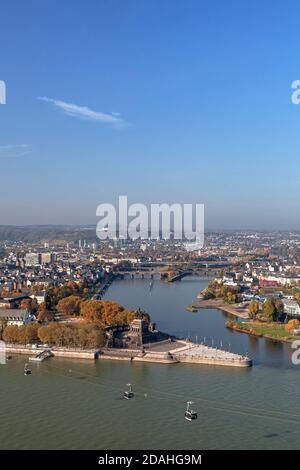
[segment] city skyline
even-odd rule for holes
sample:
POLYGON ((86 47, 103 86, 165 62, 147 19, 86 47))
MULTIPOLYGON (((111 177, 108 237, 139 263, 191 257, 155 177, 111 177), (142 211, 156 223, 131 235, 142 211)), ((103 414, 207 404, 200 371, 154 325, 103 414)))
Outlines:
POLYGON ((1 43, 5 44, 1 58, 0 79, 6 82, 7 103, 0 106, 0 161, 2 178, 1 225, 97 224, 96 209, 100 203, 115 203, 119 195, 127 194, 131 203, 205 203, 205 228, 212 229, 297 230, 300 226, 295 216, 300 195, 297 183, 297 148, 300 107, 291 103, 292 82, 300 77, 295 46, 298 37, 297 6, 293 2, 283 6, 268 1, 245 6, 234 0, 224 6, 220 0, 214 5, 202 2, 165 1, 91 2, 88 7, 82 2, 46 3, 42 12, 36 0, 30 0, 23 5, 15 1, 2 3, 2 15, 5 20, 0 32, 1 43))

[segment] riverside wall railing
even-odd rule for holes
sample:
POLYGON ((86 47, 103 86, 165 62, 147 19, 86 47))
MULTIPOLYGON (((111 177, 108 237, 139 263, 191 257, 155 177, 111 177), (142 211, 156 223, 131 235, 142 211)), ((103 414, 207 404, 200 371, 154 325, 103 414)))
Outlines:
MULTIPOLYGON (((145 362, 168 363, 174 363, 178 362, 183 363, 203 364, 236 367, 247 367, 252 366, 252 361, 249 357, 231 353, 207 347, 197 351, 197 346, 188 346, 163 352, 148 350, 116 349, 104 348, 100 350, 86 350, 71 348, 48 348, 55 357, 61 357, 73 359, 84 359, 95 360, 96 358, 103 359, 110 359, 136 361, 145 362)), ((8 344, 4 349, 7 354, 13 353, 31 356, 37 349, 24 346, 12 345, 8 344)))

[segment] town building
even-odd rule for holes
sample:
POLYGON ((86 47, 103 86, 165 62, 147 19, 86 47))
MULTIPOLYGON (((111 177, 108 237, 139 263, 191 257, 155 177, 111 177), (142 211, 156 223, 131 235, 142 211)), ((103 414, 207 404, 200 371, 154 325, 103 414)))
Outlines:
POLYGON ((36 292, 30 296, 31 298, 36 300, 39 305, 43 303, 44 301, 45 303, 45 295, 46 295, 45 291, 40 291, 42 292, 36 292))
POLYGON ((285 313, 289 316, 296 317, 300 317, 300 307, 296 301, 294 300, 289 299, 285 299, 283 300, 284 308, 284 313, 285 313))
POLYGON ((35 315, 31 314, 27 309, 0 309, 0 319, 2 319, 6 321, 8 326, 9 325, 15 325, 20 326, 25 325, 34 321, 36 321, 36 319, 35 315))
POLYGON ((31 298, 27 295, 18 295, 20 296, 10 297, 0 298, 0 309, 14 309, 18 308, 20 304, 23 300, 31 298))
POLYGON ((51 252, 47 253, 41 253, 41 263, 42 265, 49 264, 53 264, 56 260, 56 255, 54 253, 50 253, 51 252))
POLYGON ((26 266, 33 267, 33 266, 37 266, 41 264, 41 254, 37 253, 26 253, 25 256, 25 260, 26 266))

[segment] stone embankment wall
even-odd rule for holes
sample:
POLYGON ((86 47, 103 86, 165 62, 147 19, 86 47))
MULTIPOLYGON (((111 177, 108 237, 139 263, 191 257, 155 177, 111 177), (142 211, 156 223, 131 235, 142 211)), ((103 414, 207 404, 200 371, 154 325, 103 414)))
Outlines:
MULTIPOLYGON (((94 351, 88 351, 70 350, 51 348, 51 351, 55 357, 75 358, 80 359, 90 359, 94 360, 97 353, 94 351)), ((29 356, 33 356, 40 352, 42 352, 42 348, 37 349, 31 348, 22 347, 6 345, 6 353, 23 354, 29 356)))
MULTIPOLYGON (((229 355, 229 357, 215 357, 207 356, 204 354, 193 355, 184 353, 184 348, 180 348, 176 351, 174 350, 172 354, 165 352, 146 351, 145 353, 137 350, 106 350, 102 352, 98 351, 68 350, 61 348, 51 348, 51 351, 55 357, 62 357, 74 359, 86 359, 93 360, 97 358, 104 359, 110 359, 127 361, 148 362, 166 364, 173 364, 178 362, 183 363, 203 364, 212 365, 236 367, 248 367, 252 365, 252 361, 248 358, 236 355, 229 355)), ((36 355, 42 349, 35 349, 10 345, 6 346, 6 353, 14 353, 27 355, 28 357, 36 355)))
POLYGON ((180 363, 204 364, 211 365, 223 366, 232 367, 248 367, 252 366, 252 362, 251 360, 247 358, 235 359, 226 359, 207 357, 196 357, 180 355, 177 358, 180 363))

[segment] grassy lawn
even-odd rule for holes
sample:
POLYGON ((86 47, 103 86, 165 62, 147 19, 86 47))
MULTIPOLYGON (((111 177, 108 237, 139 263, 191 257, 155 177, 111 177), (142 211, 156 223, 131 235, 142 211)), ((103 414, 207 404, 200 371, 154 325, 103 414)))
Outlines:
MULTIPOLYGON (((300 339, 300 336, 294 336, 285 330, 285 325, 276 323, 269 323, 249 322, 247 323, 241 322, 237 324, 236 323, 236 327, 245 331, 254 332, 261 335, 268 335, 279 338, 292 339, 300 339)), ((233 327, 234 329, 234 324, 233 327)))

